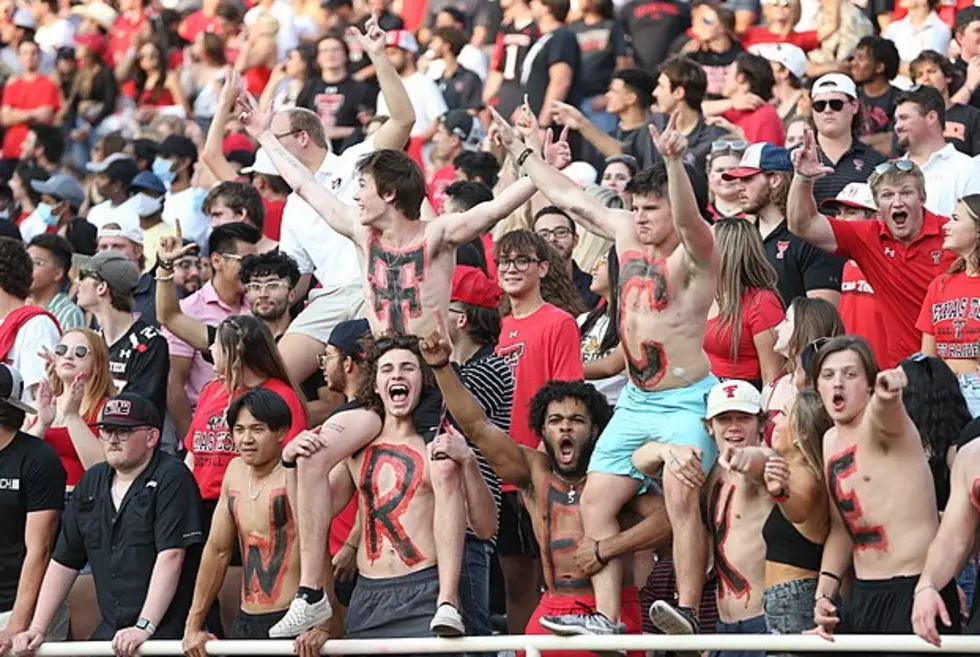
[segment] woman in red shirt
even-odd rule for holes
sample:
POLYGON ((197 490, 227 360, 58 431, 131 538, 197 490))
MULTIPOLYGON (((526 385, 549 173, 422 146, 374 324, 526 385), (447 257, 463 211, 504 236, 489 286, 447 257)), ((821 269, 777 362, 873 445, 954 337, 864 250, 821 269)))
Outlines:
POLYGON ((760 388, 777 377, 783 367, 783 357, 775 352, 775 327, 784 320, 783 306, 776 287, 777 273, 766 258, 761 237, 752 223, 741 219, 728 218, 715 222, 714 231, 721 259, 721 268, 716 296, 709 313, 703 346, 710 360, 712 373, 721 378, 742 379, 753 383, 760 388))
POLYGON ((156 117, 160 108, 179 106, 183 108, 186 117, 191 117, 192 111, 181 87, 177 76, 173 71, 169 71, 161 49, 153 41, 142 45, 139 51, 138 68, 135 73, 137 92, 137 109, 136 118, 141 123, 148 123, 156 117))
POLYGON ((950 221, 943 226, 945 237, 942 247, 959 255, 948 272, 939 276, 929 285, 916 326, 922 333, 922 353, 941 358, 957 376, 961 390, 973 417, 980 416, 980 374, 977 369, 980 358, 980 263, 980 195, 970 195, 961 199, 954 208, 950 221))
POLYGON ((763 22, 764 26, 755 26, 748 29, 742 37, 742 46, 747 49, 756 44, 769 43, 787 43, 797 46, 805 52, 819 48, 822 41, 828 38, 840 28, 840 10, 828 12, 827 20, 821 24, 818 30, 796 32, 795 28, 801 17, 801 5, 799 0, 763 0, 762 6, 763 22))
POLYGON ((52 366, 50 378, 41 381, 36 402, 37 414, 28 432, 46 441, 55 449, 67 474, 68 489, 73 488, 87 469, 105 460, 103 450, 95 424, 106 400, 116 394, 109 368, 108 350, 102 338, 89 329, 79 328, 66 331, 49 357, 52 366))

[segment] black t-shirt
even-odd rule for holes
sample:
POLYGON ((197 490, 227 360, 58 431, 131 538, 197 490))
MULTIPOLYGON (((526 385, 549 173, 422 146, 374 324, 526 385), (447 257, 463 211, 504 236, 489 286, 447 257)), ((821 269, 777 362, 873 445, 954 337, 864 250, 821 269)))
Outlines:
MULTIPOLYGON (((952 60, 954 68, 959 72, 954 85, 950 87, 949 91, 950 95, 954 95, 962 86, 965 82, 967 73, 968 63, 960 58, 952 60)), ((976 88, 971 96, 969 104, 980 109, 980 88, 976 88)))
POLYGON ((7 612, 13 608, 26 549, 25 534, 27 516, 31 513, 52 510, 60 511, 64 509, 66 473, 54 449, 44 441, 22 432, 17 432, 12 441, 0 451, 0 525, 3 529, 0 533, 0 612, 7 612))
MULTIPOLYGON (((710 152, 712 143, 725 136, 726 131, 720 127, 707 125, 702 116, 690 133, 686 135, 688 142, 688 152, 685 158, 703 172, 705 168, 706 158, 710 152)), ((641 169, 649 167, 662 161, 662 157, 653 145, 647 126, 629 132, 629 138, 623 138, 623 152, 632 155, 636 158, 641 169)), ((652 124, 662 131, 666 128, 669 118, 666 114, 656 113, 649 118, 647 123, 652 124)))
POLYGON ((535 55, 534 46, 527 55, 534 58, 530 63, 530 71, 526 81, 525 88, 532 111, 537 115, 541 112, 550 80, 550 68, 554 65, 560 63, 568 64, 572 71, 572 82, 564 102, 577 107, 582 99, 581 80, 581 53, 576 36, 569 28, 562 26, 548 34, 541 36, 535 45, 541 44, 535 55))
POLYGON ((945 129, 944 135, 947 142, 952 143, 957 150, 971 156, 980 155, 980 110, 970 105, 956 104, 946 110, 945 129))
POLYGON ((453 75, 449 77, 443 77, 437 80, 437 84, 449 110, 459 109, 470 110, 476 110, 483 107, 482 95, 483 91, 483 82, 477 74, 459 65, 453 75))
POLYGON ((576 35, 581 53, 581 73, 580 82, 583 98, 590 98, 605 94, 615 68, 617 57, 628 55, 628 47, 624 30, 621 24, 613 20, 606 20, 590 25, 579 19, 567 26, 576 35))
POLYGON ((622 13, 626 31, 629 36, 637 66, 652 74, 657 70, 666 57, 673 41, 691 26, 690 8, 687 3, 676 0, 634 0, 623 8, 622 13))
MULTIPOLYGON (((374 102, 370 87, 349 77, 337 83, 328 83, 319 78, 308 81, 304 86, 297 97, 297 105, 313 111, 319 114, 318 106, 331 109, 335 117, 335 125, 339 127, 357 127, 359 123, 357 116, 360 106, 369 105, 373 106, 374 102)), ((333 140, 333 151, 339 153, 343 140, 333 140)))
POLYGON ((894 129, 894 117, 897 106, 897 101, 901 91, 897 88, 890 85, 885 93, 876 97, 868 96, 861 87, 857 90, 861 107, 861 121, 860 136, 865 136, 889 133, 894 129))
POLYGON ((172 549, 186 549, 181 572, 172 602, 158 625, 154 639, 180 639, 191 603, 204 537, 200 493, 190 470, 176 457, 157 451, 145 469, 129 487, 117 512, 113 503, 111 488, 116 472, 106 463, 100 463, 87 470, 75 488, 64 514, 60 533, 51 559, 68 568, 79 570, 87 563, 91 565, 102 621, 114 630, 133 626, 140 616, 157 556, 161 552, 172 549))
POLYGON ((170 366, 167 340, 157 328, 138 318, 127 332, 109 347, 109 365, 112 378, 119 392, 125 391, 139 394, 153 403, 163 416, 166 410, 166 392, 170 366))
POLYGON ((82 217, 77 217, 68 222, 66 233, 66 239, 71 243, 74 253, 85 255, 95 255, 97 248, 97 228, 82 217))
POLYGON ((789 231, 786 219, 763 240, 767 259, 777 271, 777 287, 785 307, 789 306, 793 299, 807 296, 807 292, 813 290, 830 290, 839 292, 841 288, 842 269, 846 259, 827 254, 789 231))
POLYGON ((706 99, 718 99, 723 97, 725 83, 729 68, 734 64, 735 60, 744 50, 738 42, 733 41, 729 50, 720 53, 708 50, 704 50, 685 55, 702 66, 707 78, 706 99))
POLYGON ((513 113, 523 102, 524 88, 521 82, 521 73, 524 61, 532 45, 539 36, 537 25, 533 21, 518 29, 512 22, 504 23, 497 34, 491 70, 501 73, 502 81, 496 97, 493 101, 497 111, 508 121, 513 113))

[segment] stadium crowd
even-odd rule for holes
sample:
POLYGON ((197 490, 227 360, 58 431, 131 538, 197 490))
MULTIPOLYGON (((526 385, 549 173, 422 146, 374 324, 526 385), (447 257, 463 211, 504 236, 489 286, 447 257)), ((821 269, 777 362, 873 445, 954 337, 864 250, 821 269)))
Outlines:
POLYGON ((109 640, 117 657, 134 657, 147 640, 180 639, 187 657, 205 657, 208 638, 291 639, 301 657, 315 657, 328 640, 528 634, 910 634, 939 646, 942 634, 979 633, 976 536, 980 520, 980 277, 980 6, 959 0, 260 0, 0 0, 0 652, 32 657, 46 641, 109 640))

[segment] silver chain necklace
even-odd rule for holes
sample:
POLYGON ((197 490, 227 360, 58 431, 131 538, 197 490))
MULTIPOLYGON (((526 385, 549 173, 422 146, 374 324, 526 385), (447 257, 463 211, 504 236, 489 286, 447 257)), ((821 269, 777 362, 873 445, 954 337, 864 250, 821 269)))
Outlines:
POLYGON ((262 481, 257 491, 253 493, 253 478, 254 470, 249 469, 247 481, 247 492, 250 500, 255 501, 261 494, 265 486, 266 481, 280 468, 280 464, 277 464, 269 474, 262 481))
POLYGON ((556 472, 552 473, 569 488, 566 492, 568 504, 572 505, 576 503, 577 492, 576 488, 587 479, 587 475, 583 476, 574 482, 570 482, 566 479, 556 472))

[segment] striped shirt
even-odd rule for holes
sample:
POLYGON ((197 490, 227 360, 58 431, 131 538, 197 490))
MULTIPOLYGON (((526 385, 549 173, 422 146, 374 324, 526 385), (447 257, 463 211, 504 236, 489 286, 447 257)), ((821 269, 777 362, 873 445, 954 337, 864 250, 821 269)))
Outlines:
POLYGON ((44 308, 55 316, 62 332, 75 328, 81 328, 85 326, 83 313, 79 307, 71 301, 66 294, 58 292, 44 308))
MULTIPOLYGON (((492 345, 485 345, 471 358, 459 367, 459 375, 464 385, 473 395, 483 409, 489 421, 504 432, 509 433, 514 391, 514 379, 510 368, 504 360, 495 353, 492 345)), ((490 465, 482 451, 467 439, 474 452, 481 473, 491 491, 495 505, 499 511, 501 499, 501 480, 490 465)), ((467 527, 467 534, 471 537, 476 538, 471 529, 467 527)), ((494 547, 496 542, 495 538, 488 542, 494 547)))

